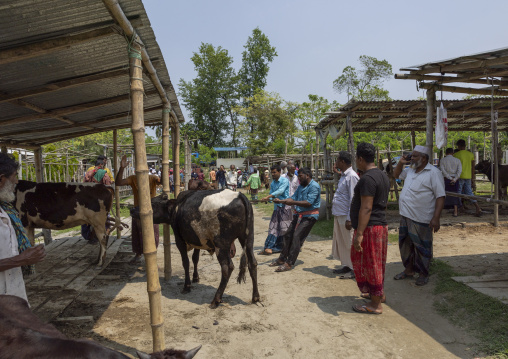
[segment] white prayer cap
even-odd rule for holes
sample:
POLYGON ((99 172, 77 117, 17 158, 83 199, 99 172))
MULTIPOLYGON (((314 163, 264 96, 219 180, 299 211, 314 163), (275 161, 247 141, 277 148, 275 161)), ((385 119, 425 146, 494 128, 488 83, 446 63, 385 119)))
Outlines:
POLYGON ((425 154, 429 156, 430 159, 431 157, 431 152, 430 148, 426 146, 416 145, 413 151, 419 152, 420 153, 425 154))

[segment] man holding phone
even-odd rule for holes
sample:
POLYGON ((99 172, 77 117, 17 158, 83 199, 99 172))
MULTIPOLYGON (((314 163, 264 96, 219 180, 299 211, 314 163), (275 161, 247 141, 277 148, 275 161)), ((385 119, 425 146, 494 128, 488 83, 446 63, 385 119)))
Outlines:
POLYGON ((26 292, 23 277, 22 266, 25 273, 33 272, 33 265, 43 260, 45 256, 45 250, 43 245, 32 247, 28 239, 24 228, 12 203, 15 199, 15 188, 18 181, 17 172, 19 165, 11 155, 2 153, 0 156, 0 295, 14 295, 27 300, 26 292))

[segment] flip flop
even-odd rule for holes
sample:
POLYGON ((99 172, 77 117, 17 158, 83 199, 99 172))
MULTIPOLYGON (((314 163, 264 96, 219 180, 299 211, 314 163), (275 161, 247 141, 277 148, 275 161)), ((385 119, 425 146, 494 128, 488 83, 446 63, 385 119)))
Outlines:
POLYGON ((394 276, 394 280, 398 280, 409 279, 413 278, 413 275, 409 275, 404 272, 402 272, 394 276))
POLYGON ((284 264, 280 265, 275 271, 276 272, 283 272, 288 271, 292 269, 292 267, 289 267, 284 264))
POLYGON ((258 252, 258 255, 272 255, 273 253, 273 252, 271 253, 267 252, 263 250, 263 251, 258 252))
POLYGON ((359 308, 358 305, 353 305, 352 307, 353 311, 362 314, 368 314, 379 315, 383 313, 381 312, 377 312, 370 309, 365 305, 361 305, 359 308))
POLYGON ((282 263, 277 260, 274 261, 269 264, 270 267, 274 267, 283 265, 285 263, 282 263))
POLYGON ((423 286, 427 284, 429 281, 429 276, 424 277, 420 276, 420 278, 419 276, 415 282, 415 285, 419 286, 423 286))

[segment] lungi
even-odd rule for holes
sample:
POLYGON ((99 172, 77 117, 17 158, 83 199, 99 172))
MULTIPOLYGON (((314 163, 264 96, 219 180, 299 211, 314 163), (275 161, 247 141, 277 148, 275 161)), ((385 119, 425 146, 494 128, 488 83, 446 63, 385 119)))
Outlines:
POLYGON ((416 272, 428 277, 432 256, 433 258, 433 231, 429 224, 417 222, 402 216, 401 218, 399 232, 399 245, 402 262, 405 268, 412 265, 415 272, 416 272))
MULTIPOLYGON (((459 197, 447 196, 446 195, 444 207, 446 209, 453 209, 455 205, 456 206, 461 207, 461 200, 459 197)), ((445 191, 459 193, 459 181, 455 182, 455 184, 451 184, 451 180, 450 180, 446 178, 444 179, 445 183, 445 191)))
POLYGON ((266 240, 265 239, 264 249, 271 249, 273 253, 281 251, 283 246, 283 237, 287 232, 291 224, 293 218, 291 206, 277 206, 272 215, 269 225, 268 236, 266 240))
MULTIPOLYGON (((366 227, 363 234, 363 240, 361 244, 362 252, 356 251, 353 244, 351 247, 351 259, 358 287, 362 293, 367 293, 373 296, 383 297, 384 293, 384 287, 385 271, 387 254, 388 232, 388 226, 377 225, 366 227)), ((356 229, 354 234, 356 237, 356 229)))
MULTIPOLYGON (((137 255, 143 255, 143 236, 142 231, 141 220, 132 217, 132 223, 131 225, 132 229, 132 251, 137 255)), ((155 243, 157 249, 159 242, 159 225, 155 223, 153 227, 154 231, 155 243)))
POLYGON ((347 230, 345 226, 347 218, 347 215, 340 216, 334 216, 333 240, 332 241, 332 255, 335 260, 340 260, 342 265, 351 269, 353 268, 350 252, 351 248, 354 231, 352 230, 347 230))

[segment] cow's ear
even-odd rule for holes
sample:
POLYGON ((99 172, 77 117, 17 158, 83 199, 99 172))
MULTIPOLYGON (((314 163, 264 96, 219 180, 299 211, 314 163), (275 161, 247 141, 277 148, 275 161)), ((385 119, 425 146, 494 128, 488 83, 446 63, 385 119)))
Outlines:
POLYGON ((137 351, 136 352, 137 354, 139 359, 150 359, 151 357, 150 355, 143 352, 137 351))
POLYGON ((162 194, 162 199, 165 200, 169 199, 168 198, 168 195, 165 193, 162 194))

